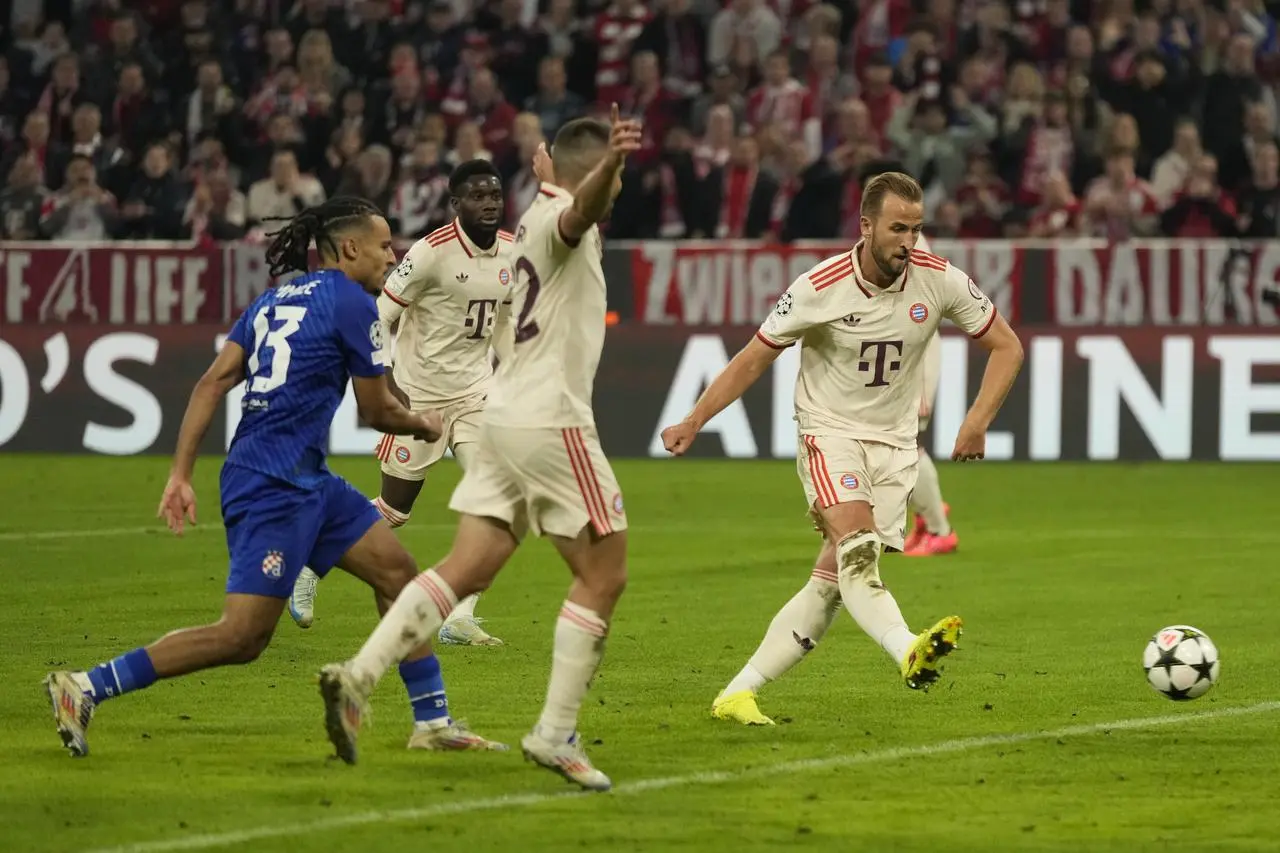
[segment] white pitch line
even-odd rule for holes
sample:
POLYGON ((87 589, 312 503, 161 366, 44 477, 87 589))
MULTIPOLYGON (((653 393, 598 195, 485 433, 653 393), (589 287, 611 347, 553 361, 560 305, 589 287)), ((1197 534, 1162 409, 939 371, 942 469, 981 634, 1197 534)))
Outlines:
MULTIPOLYGON (((712 785, 736 781, 769 778, 779 775, 958 753, 998 746, 1119 731, 1139 730, 1200 721, 1280 711, 1280 701, 1269 701, 1252 705, 1198 712, 1071 726, 1052 730, 972 737, 915 746, 890 748, 840 756, 773 763, 731 771, 713 771, 640 780, 615 786, 612 795, 623 796, 694 785, 712 785)), ((88 853, 170 853, 174 851, 205 850, 267 839, 311 835, 329 831, 382 823, 410 823, 443 816, 536 806, 550 802, 603 795, 577 791, 554 794, 532 793, 464 800, 414 808, 364 812, 288 825, 266 826, 223 833, 214 833, 93 850, 88 853)))
MULTIPOLYGON (((757 519, 738 520, 719 519, 693 524, 683 523, 628 526, 631 532, 646 535, 666 533, 698 535, 721 531, 740 532, 745 529, 755 533, 793 534, 815 536, 810 529, 794 524, 766 524, 757 519)), ((1119 541, 1138 541, 1149 535, 1146 531, 1115 528, 1040 530, 1029 530, 1018 528, 981 528, 981 535, 989 537, 1009 537, 1032 542, 1079 542, 1088 540, 1119 541)), ((168 534, 167 528, 159 526, 134 526, 129 527, 63 529, 19 531, 0 531, 0 542, 13 542, 168 534)), ((1222 537, 1217 531, 1184 531, 1158 532, 1159 539, 1182 541, 1219 541, 1222 537)), ((456 531, 456 523, 411 521, 410 525, 397 531, 402 535, 456 531)), ((1255 532, 1233 532, 1233 539, 1238 542, 1259 544, 1280 543, 1280 532, 1255 532)), ((205 523, 187 527, 187 532, 223 531, 221 522, 205 523)))

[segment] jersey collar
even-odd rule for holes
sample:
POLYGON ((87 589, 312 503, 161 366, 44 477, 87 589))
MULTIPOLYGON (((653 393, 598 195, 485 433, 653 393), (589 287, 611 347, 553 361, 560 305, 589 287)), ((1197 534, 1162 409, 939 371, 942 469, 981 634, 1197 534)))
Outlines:
POLYGON ((574 195, 565 189, 547 182, 541 182, 539 186, 539 194, 545 196, 559 199, 572 200, 574 195))
POLYGON ((859 289, 867 298, 874 298, 877 293, 893 293, 902 292, 905 288, 910 265, 909 260, 900 277, 888 288, 881 288, 873 284, 866 279, 861 270, 859 261, 860 253, 864 240, 860 240, 853 249, 851 255, 854 273, 855 281, 859 289))
POLYGON ((453 225, 457 238, 469 258, 480 256, 496 256, 501 241, 496 234, 493 245, 488 249, 482 249, 473 242, 461 226, 459 219, 455 217, 453 225))

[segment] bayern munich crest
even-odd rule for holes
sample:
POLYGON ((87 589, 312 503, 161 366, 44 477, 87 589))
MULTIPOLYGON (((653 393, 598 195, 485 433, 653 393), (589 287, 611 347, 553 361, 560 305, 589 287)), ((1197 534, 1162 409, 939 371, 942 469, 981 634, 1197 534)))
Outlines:
POLYGON ((395 456, 398 462, 404 464, 408 462, 411 454, 408 448, 404 446, 398 446, 395 451, 395 456))
POLYGON ((840 476, 840 481, 841 486, 848 490, 856 490, 859 485, 858 477, 850 473, 846 473, 840 476))
POLYGON ((264 575, 269 578, 276 579, 281 578, 283 571, 284 561, 282 553, 275 550, 267 552, 262 564, 262 570, 264 575))
POLYGON ((616 493, 613 498, 613 509, 615 513, 621 515, 624 509, 624 503, 621 493, 616 493))
POLYGON ((510 282, 511 278, 509 270, 503 267, 498 274, 499 283, 503 286, 507 286, 510 282))
POLYGON ((917 302, 911 306, 908 313, 910 318, 917 323, 923 323, 928 319, 929 313, 927 306, 922 303, 917 302))

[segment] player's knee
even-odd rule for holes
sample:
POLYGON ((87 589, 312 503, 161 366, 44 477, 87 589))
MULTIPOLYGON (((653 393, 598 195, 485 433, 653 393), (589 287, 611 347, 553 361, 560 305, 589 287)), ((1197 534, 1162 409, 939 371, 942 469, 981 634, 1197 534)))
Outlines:
POLYGON ((260 628, 238 628, 229 625, 222 633, 222 648, 224 661, 228 664, 248 664, 258 659, 268 646, 272 636, 272 630, 260 628))
POLYGON ((399 595, 403 588, 413 581, 419 573, 418 563, 406 549, 401 549, 388 555, 382 562, 377 585, 377 592, 386 598, 393 600, 399 595))
POLYGON ((618 601, 625 590, 628 580, 628 575, 625 561, 611 561, 607 563, 594 565, 588 575, 580 579, 592 592, 595 596, 608 601, 618 601))

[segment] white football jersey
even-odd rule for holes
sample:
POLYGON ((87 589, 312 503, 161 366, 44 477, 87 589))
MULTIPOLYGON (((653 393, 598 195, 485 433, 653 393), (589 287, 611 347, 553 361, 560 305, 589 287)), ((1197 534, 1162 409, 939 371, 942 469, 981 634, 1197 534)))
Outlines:
POLYGON ((415 242, 396 269, 389 275, 378 303, 380 317, 387 328, 398 319, 400 324, 394 347, 394 380, 408 395, 415 408, 448 404, 486 390, 493 376, 489 347, 496 328, 500 330, 509 313, 513 279, 512 256, 513 234, 500 230, 492 247, 484 251, 475 245, 456 220, 415 242))
POLYGON ((567 244, 560 230, 560 215, 573 204, 573 195, 558 186, 542 183, 536 198, 520 220, 515 234, 513 270, 515 275, 511 325, 503 334, 511 339, 511 356, 501 361, 486 412, 487 421, 496 425, 534 427, 594 426, 592 399, 594 380, 601 355, 606 330, 607 294, 602 262, 602 241, 597 227, 593 226, 576 245, 567 244))
POLYGON ((801 361, 795 395, 796 419, 802 434, 838 435, 905 448, 915 448, 918 436, 918 411, 923 391, 925 354, 944 316, 976 339, 987 333, 995 319, 996 309, 968 275, 940 257, 914 249, 901 277, 884 290, 867 281, 857 264, 861 242, 850 252, 824 260, 794 281, 756 333, 760 341, 779 349, 801 342, 801 361))

